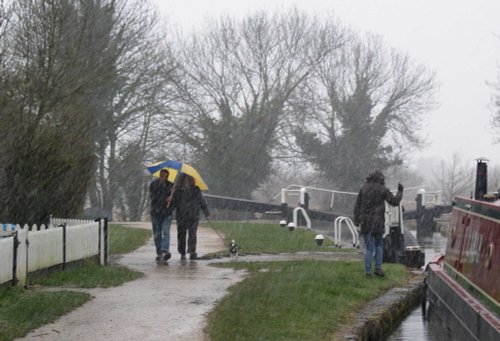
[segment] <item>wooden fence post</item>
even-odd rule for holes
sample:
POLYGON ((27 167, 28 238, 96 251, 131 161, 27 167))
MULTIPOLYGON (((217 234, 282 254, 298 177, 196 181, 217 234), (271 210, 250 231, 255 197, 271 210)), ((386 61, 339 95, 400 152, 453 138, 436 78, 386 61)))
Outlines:
POLYGON ((66 228, 67 224, 65 222, 63 225, 62 223, 63 241, 63 262, 62 267, 64 271, 66 267, 66 228))
POLYGON ((17 276, 17 261, 19 242, 18 235, 18 231, 13 232, 13 253, 12 282, 12 286, 16 286, 18 281, 17 276))
POLYGON ((108 265, 109 244, 109 240, 108 236, 109 234, 108 219, 106 216, 105 218, 99 218, 94 220, 95 222, 99 222, 99 237, 98 248, 99 260, 101 265, 108 265))
POLYGON ((109 244, 109 237, 108 239, 109 233, 108 219, 106 216, 104 219, 104 230, 103 228, 104 236, 104 265, 108 265, 109 244))

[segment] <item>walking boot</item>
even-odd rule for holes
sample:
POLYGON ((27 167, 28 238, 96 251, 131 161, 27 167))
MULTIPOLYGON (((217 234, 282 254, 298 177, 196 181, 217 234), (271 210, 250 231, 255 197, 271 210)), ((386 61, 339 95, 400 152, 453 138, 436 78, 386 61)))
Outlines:
POLYGON ((170 252, 164 252, 162 256, 162 260, 164 261, 168 261, 171 257, 171 256, 170 252))

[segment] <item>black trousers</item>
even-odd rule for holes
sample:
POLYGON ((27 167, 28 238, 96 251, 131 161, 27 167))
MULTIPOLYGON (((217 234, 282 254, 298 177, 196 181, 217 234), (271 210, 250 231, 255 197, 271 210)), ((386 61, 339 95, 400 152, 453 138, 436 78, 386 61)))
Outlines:
POLYGON ((186 234, 188 238, 187 245, 187 252, 190 254, 196 252, 197 235, 197 231, 199 219, 193 220, 182 220, 177 222, 177 234, 178 248, 178 252, 182 255, 186 254, 186 234))

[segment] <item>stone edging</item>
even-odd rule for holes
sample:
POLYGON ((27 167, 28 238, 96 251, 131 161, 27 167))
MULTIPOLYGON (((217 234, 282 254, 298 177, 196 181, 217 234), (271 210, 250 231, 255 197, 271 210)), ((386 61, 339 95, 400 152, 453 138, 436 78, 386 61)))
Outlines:
POLYGON ((411 310, 425 299, 425 286, 422 274, 416 278, 411 280, 409 284, 405 286, 391 289, 383 295, 368 303, 357 316, 355 324, 345 332, 343 334, 343 340, 356 341, 379 340, 388 334, 411 310))

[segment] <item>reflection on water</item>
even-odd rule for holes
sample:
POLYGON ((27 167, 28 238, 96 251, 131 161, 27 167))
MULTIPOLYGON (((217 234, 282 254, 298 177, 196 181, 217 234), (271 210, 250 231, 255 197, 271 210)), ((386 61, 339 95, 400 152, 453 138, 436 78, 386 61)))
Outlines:
POLYGON ((429 306, 428 302, 424 302, 421 307, 414 309, 411 313, 391 335, 387 339, 387 341, 455 341, 460 340, 459 335, 452 336, 450 330, 446 328, 440 318, 434 314, 429 306))
POLYGON ((421 307, 416 308, 387 339, 387 341, 468 341, 468 339, 463 339, 464 336, 453 334, 453 331, 446 327, 438 316, 434 314, 428 302, 424 302, 421 307))
MULTIPOLYGON (((428 302, 424 302, 421 306, 413 310, 408 317, 403 320, 400 325, 387 339, 387 341, 413 341, 417 340, 422 341, 443 341, 454 340, 443 326, 438 316, 435 316, 429 308, 428 302)), ((439 233, 433 233, 432 243, 431 243, 422 248, 425 253, 425 262, 426 264, 440 254, 444 254, 446 247, 446 238, 439 233)))
POLYGON ((393 341, 400 340, 398 341, 431 340, 435 340, 429 337, 429 333, 428 321, 425 319, 427 306, 424 304, 423 306, 415 309, 411 313, 392 334, 388 339, 389 340, 393 341))

